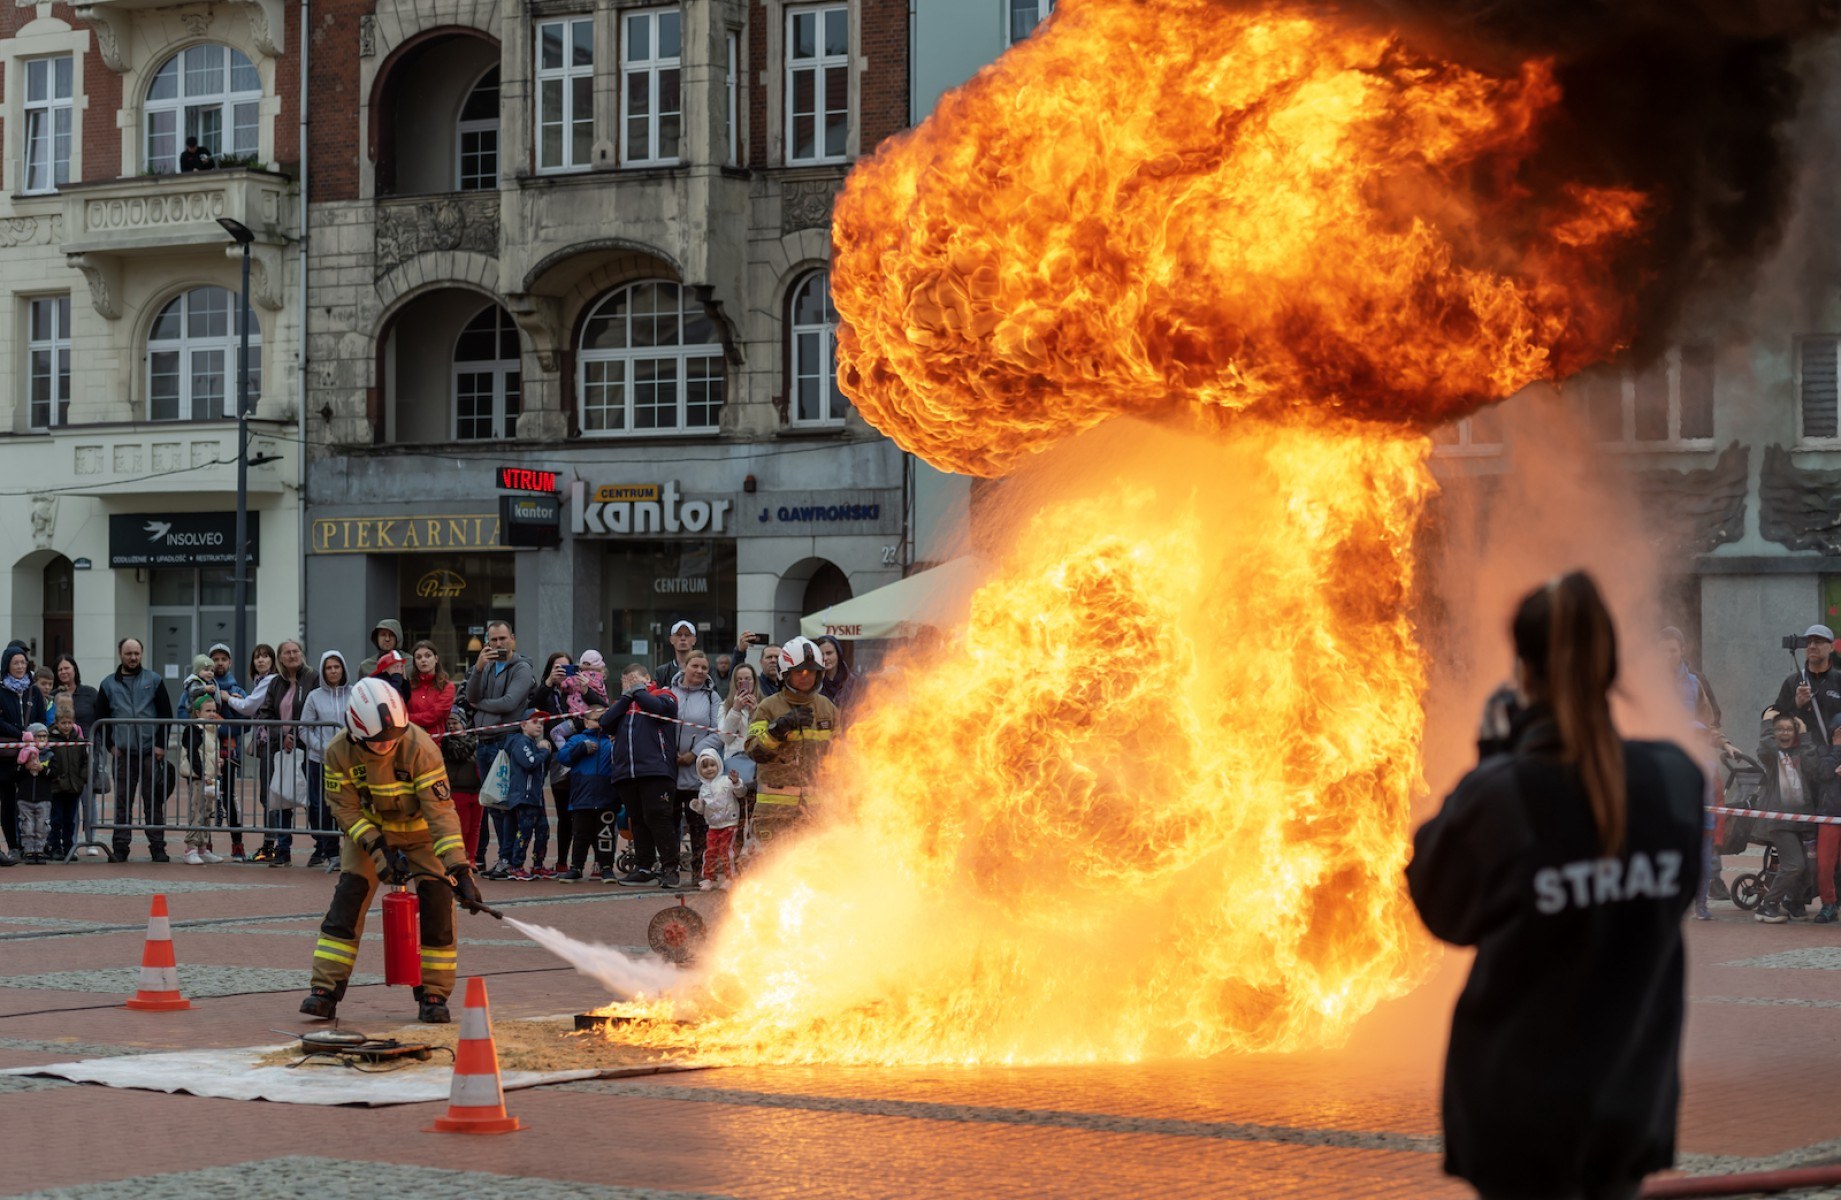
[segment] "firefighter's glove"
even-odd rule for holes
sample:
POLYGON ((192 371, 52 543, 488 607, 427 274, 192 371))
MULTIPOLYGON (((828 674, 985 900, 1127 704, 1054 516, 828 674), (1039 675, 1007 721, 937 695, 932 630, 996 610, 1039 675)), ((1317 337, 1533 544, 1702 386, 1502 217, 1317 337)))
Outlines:
POLYGON ((794 731, 803 727, 805 723, 802 713, 796 710, 784 715, 777 719, 770 725, 768 730, 769 734, 777 740, 784 740, 794 731))
POLYGON ((470 913, 476 914, 484 910, 484 901, 470 868, 458 867, 450 875, 450 881, 454 889, 457 902, 470 913))
POLYGON ((371 836, 361 846, 370 857, 379 883, 387 885, 396 882, 396 877, 392 855, 384 839, 380 836, 371 836))

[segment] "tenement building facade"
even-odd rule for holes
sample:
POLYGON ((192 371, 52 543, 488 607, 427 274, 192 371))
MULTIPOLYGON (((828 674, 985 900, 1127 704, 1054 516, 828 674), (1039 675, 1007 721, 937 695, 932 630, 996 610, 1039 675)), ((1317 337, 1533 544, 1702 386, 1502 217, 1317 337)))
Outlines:
POLYGON ((40 659, 73 650, 91 678, 111 665, 118 636, 142 638, 150 665, 170 674, 231 630, 238 398, 244 384, 250 409, 249 542, 255 627, 293 633, 300 609, 299 283, 299 77, 293 8, 277 0, 187 5, 101 0, 77 7, 61 3, 0 4, 0 525, 0 561, 10 570, 10 586, 0 588, 0 630, 31 643, 40 659), (220 218, 238 222, 250 240, 248 355, 243 357, 240 253, 220 218))
POLYGON ((657 660, 670 624, 688 618, 724 648, 741 626, 789 637, 801 614, 899 578, 908 555, 904 457, 856 416, 834 382, 834 327, 828 273, 831 203, 853 161, 907 123, 907 0, 527 0, 387 0, 314 8, 305 388, 307 629, 313 645, 359 648, 375 618, 399 616, 411 639, 431 638, 451 665, 495 617, 512 620, 526 650, 599 648, 610 660, 657 660))

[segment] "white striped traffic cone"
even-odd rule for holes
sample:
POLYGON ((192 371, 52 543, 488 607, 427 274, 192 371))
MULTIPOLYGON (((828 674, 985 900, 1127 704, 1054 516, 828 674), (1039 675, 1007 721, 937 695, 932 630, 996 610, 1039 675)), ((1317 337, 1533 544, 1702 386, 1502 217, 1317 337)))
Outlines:
POLYGON ((161 1012, 184 1010, 192 1007, 180 991, 166 898, 162 893, 152 897, 150 915, 137 992, 124 1003, 126 1007, 133 1010, 161 1012))
POLYGON ((461 1017, 448 1112, 426 1131, 480 1134, 501 1134, 521 1129, 520 1120, 506 1114, 495 1046, 491 1030, 486 986, 482 977, 469 978, 461 1017))

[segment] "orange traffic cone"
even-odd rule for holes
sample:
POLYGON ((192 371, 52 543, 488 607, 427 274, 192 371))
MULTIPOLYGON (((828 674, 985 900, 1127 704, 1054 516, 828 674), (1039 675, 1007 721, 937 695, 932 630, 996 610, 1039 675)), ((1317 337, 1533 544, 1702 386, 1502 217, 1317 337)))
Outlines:
POLYGON ((504 1104, 495 1044, 491 1030, 486 986, 482 977, 469 978, 461 1016, 448 1113, 426 1131, 492 1134, 512 1132, 522 1128, 518 1119, 507 1114, 504 1104))
POLYGON ((152 899, 148 928, 137 992, 124 1003, 128 1009, 160 1012, 184 1010, 192 1007, 180 991, 166 899, 163 894, 156 894, 152 899))

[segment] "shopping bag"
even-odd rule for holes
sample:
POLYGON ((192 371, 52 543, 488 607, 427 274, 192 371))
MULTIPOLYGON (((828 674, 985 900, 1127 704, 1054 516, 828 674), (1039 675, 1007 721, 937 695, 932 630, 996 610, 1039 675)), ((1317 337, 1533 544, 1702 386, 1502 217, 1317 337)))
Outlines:
POLYGON ((292 749, 277 752, 274 757, 267 788, 268 807, 278 810, 293 810, 307 807, 308 800, 304 750, 297 746, 292 749))
POLYGON ((508 806, 506 802, 511 788, 512 765, 506 751, 500 750, 494 759, 482 784, 479 797, 482 808, 504 811, 508 806))
POLYGON ((96 751, 92 755, 91 794, 96 795, 106 795, 112 791, 112 775, 110 759, 105 751, 96 751))

